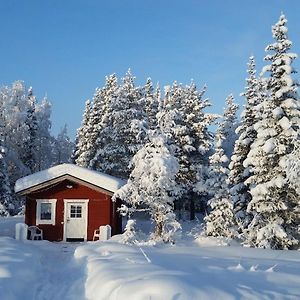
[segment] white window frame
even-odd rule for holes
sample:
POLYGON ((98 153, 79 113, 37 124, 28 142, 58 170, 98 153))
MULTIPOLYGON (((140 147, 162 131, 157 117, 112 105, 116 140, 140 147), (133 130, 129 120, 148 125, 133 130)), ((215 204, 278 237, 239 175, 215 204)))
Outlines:
POLYGON ((56 205, 57 199, 36 199, 36 225, 44 224, 49 225, 55 225, 56 211, 56 205), (42 220, 40 219, 41 209, 41 204, 44 203, 51 203, 51 220, 42 220))

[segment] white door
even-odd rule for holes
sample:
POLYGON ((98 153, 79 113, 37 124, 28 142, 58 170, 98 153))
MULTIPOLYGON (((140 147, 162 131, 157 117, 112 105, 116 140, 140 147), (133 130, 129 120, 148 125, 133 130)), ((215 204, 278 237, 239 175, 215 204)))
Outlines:
POLYGON ((65 223, 64 230, 64 240, 71 239, 80 239, 87 240, 87 207, 88 201, 82 200, 76 200, 78 201, 70 200, 65 200, 65 216, 64 225, 65 223))

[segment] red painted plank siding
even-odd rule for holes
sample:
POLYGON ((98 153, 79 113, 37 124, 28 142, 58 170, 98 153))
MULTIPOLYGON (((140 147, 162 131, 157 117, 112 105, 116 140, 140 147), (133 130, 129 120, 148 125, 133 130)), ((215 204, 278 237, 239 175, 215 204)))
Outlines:
POLYGON ((111 224, 112 228, 113 234, 117 234, 121 232, 120 217, 112 215, 116 213, 113 208, 113 204, 110 196, 80 184, 72 182, 68 180, 64 180, 64 181, 49 187, 41 191, 34 192, 26 196, 26 200, 25 223, 28 225, 36 225, 36 199, 57 199, 56 206, 56 216, 55 225, 46 225, 44 224, 38 225, 43 231, 44 235, 44 239, 51 241, 59 241, 63 240, 64 218, 64 199, 89 199, 88 208, 88 218, 87 239, 92 241, 94 230, 97 229, 101 225, 111 224), (72 185, 74 188, 67 188, 67 185, 72 185))

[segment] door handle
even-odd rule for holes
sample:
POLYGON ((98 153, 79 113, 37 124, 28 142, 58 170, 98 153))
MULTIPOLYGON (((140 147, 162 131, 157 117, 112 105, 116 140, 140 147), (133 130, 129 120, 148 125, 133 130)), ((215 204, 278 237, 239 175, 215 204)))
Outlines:
POLYGON ((68 217, 66 221, 69 222, 70 220, 68 217))

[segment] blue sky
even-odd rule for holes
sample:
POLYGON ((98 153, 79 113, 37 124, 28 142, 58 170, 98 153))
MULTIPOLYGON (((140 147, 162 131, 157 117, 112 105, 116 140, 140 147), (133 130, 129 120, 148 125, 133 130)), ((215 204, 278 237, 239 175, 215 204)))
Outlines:
MULTIPOLYGON (((288 19, 289 37, 293 42, 293 51, 300 54, 300 0, 257 0, 251 1, 229 0, 184 0, 180 1, 120 0, 99 1, 83 0, 8 0, 0 0, 0 35, 1 39, 0 56, 0 85, 7 85, 16 80, 24 80, 27 86, 32 86, 37 96, 41 98, 46 92, 53 105, 52 121, 54 135, 67 122, 71 136, 75 136, 76 128, 80 126, 85 100, 92 98, 95 88, 103 85, 105 76, 112 73, 117 73, 118 77, 122 77, 129 67, 137 78, 137 84, 143 84, 148 76, 155 82, 159 81, 161 85, 171 84, 174 80, 186 84, 192 79, 200 86, 207 84, 208 88, 206 96, 210 98, 213 105, 210 111, 221 113, 227 95, 233 93, 238 103, 242 104, 244 100, 238 96, 245 86, 247 60, 252 53, 256 56, 258 71, 264 64, 263 60, 265 46, 272 41, 271 27, 277 20, 282 10, 288 19)), ((295 61, 295 67, 299 69, 299 62, 295 61)))

